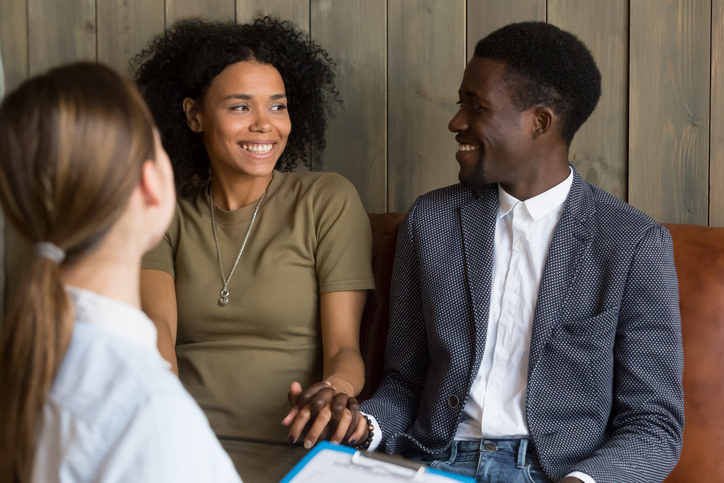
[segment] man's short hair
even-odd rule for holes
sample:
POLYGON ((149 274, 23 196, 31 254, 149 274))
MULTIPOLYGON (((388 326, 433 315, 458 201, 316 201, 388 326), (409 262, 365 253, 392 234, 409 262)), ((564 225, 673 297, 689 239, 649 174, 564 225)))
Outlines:
POLYGON ((548 105, 561 119, 563 140, 569 145, 578 129, 586 121, 597 105, 601 91, 601 75, 589 50, 576 36, 553 25, 542 22, 523 22, 508 25, 493 32, 478 42, 475 48, 475 57, 494 59, 505 64, 505 78, 514 106, 522 112, 536 104, 548 105))

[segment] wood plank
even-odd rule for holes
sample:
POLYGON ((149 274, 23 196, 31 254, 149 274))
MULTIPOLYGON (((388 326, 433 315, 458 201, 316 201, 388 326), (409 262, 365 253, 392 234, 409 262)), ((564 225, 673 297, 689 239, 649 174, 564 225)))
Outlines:
POLYGON ((310 24, 310 0, 236 0, 236 14, 237 22, 241 23, 248 22, 254 19, 269 16, 277 17, 282 20, 288 20, 307 32, 309 32, 310 24))
POLYGON ((548 22, 577 35, 591 51, 602 74, 602 96, 595 111, 577 133, 570 148, 570 159, 585 180, 598 186, 625 201, 627 197, 628 112, 628 0, 608 0, 604 2, 573 2, 565 0, 548 0, 548 22))
POLYGON ((166 27, 168 28, 177 20, 184 17, 199 17, 208 19, 224 21, 229 20, 235 20, 235 0, 165 0, 166 8, 166 27))
POLYGON ((465 66, 465 0, 460 0, 388 0, 388 207, 390 211, 405 212, 418 196, 433 189, 456 183, 459 169, 454 156, 457 148, 453 134, 448 131, 447 124, 457 110, 458 91, 465 66))
POLYGON ((724 221, 724 0, 712 0, 712 20, 711 85, 710 174, 710 215, 709 222, 710 226, 724 227, 724 221))
POLYGON ((467 60, 473 57, 475 45, 478 41, 495 30, 511 23, 526 21, 546 21, 546 0, 467 0, 467 60))
POLYGON ((84 60, 91 61, 96 61, 96 35, 95 0, 56 0, 51 2, 44 0, 28 0, 28 18, 29 46, 28 50, 30 75, 38 74, 52 67, 71 62, 84 60))
POLYGON ((27 0, 0 1, 0 51, 4 73, 4 85, 6 93, 12 90, 28 77, 28 46, 27 15, 27 0))
POLYGON ((98 48, 98 61, 108 64, 120 72, 127 73, 129 60, 143 49, 154 36, 163 33, 164 27, 164 0, 97 0, 98 48))
POLYGON ((327 147, 323 156, 321 169, 341 173, 355 185, 368 212, 387 212, 386 191, 387 144, 386 107, 386 0, 380 0, 313 0, 311 6, 311 34, 336 62, 339 73, 337 77, 337 87, 344 102, 344 110, 328 122, 327 147))
POLYGON ((708 225, 709 120, 711 0, 640 0, 631 3, 630 13, 629 170, 629 202, 660 222, 708 225))
MULTIPOLYGON (((1 77, 0 82, 0 99, 7 93, 14 89, 28 77, 27 0, 13 0, 0 2, 0 61, 2 68, 0 72, 1 77)), ((5 312, 6 286, 6 273, 5 220, 0 209, 0 328, 5 312)))

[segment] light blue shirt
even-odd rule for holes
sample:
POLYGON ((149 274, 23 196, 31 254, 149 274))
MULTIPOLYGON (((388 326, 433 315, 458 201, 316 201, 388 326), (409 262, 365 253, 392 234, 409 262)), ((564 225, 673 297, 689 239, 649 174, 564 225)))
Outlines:
POLYGON ((156 330, 151 320, 135 308, 85 290, 67 287, 75 308, 75 324, 71 341, 44 407, 32 479, 34 483, 47 482, 139 482, 208 482, 241 483, 230 459, 218 442, 201 410, 170 371, 156 348, 156 330))

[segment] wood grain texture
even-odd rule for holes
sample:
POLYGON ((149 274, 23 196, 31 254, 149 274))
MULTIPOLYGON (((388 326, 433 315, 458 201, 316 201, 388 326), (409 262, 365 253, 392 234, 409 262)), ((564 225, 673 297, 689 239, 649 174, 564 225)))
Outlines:
POLYGON ((27 0, 10 0, 8 1, 0 1, 0 46, 5 78, 5 93, 11 91, 28 77, 28 57, 27 0))
POLYGON ((459 169, 455 157, 457 146, 447 126, 457 109, 458 92, 465 65, 465 0, 388 0, 388 210, 396 212, 405 212, 419 195, 434 189, 456 183, 459 169))
MULTIPOLYGON (((277 17, 282 20, 288 20, 309 33, 310 23, 310 0, 236 0, 236 17, 238 23, 242 23, 266 16, 272 16, 277 17)), ((367 0, 356 3, 367 3, 367 0)))
POLYGON ((322 170, 340 173, 356 186, 367 212, 387 212, 386 187, 387 135, 386 114, 386 0, 381 0, 313 0, 311 4, 311 36, 328 52, 338 67, 337 86, 344 103, 344 110, 328 122, 327 145, 322 161, 322 170))
POLYGON ((711 0, 638 0, 631 3, 630 15, 629 172, 629 202, 660 222, 708 225, 708 182, 711 0))
POLYGON ((186 17, 199 17, 207 19, 218 20, 222 21, 235 20, 235 0, 165 0, 166 24, 167 29, 177 20, 186 17))
POLYGON ((28 0, 28 25, 29 41, 28 45, 29 67, 29 74, 34 75, 42 72, 52 67, 75 61, 96 61, 96 23, 95 0, 28 0))
POLYGON ((143 49, 152 38, 164 32, 164 0, 97 0, 98 48, 98 61, 108 64, 120 72, 126 73, 128 68, 128 61, 143 49))
POLYGON ((626 202, 627 195, 628 115, 628 30, 629 0, 608 0, 604 2, 573 2, 566 0, 548 0, 548 22, 577 35, 591 51, 602 74, 602 96, 594 112, 577 133, 570 148, 570 159, 585 180, 598 186, 626 202))
POLYGON ((710 171, 710 187, 709 226, 724 227, 724 0, 713 0, 712 4, 711 81, 711 108, 710 171))
POLYGON ((475 45, 478 41, 495 30, 511 23, 526 21, 546 21, 546 0, 467 0, 467 60, 473 57, 475 45))

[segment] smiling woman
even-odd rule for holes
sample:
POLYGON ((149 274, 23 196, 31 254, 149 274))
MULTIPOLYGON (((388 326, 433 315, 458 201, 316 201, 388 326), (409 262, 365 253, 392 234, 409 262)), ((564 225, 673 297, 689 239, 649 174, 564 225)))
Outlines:
POLYGON ((155 118, 174 168, 179 193, 176 214, 163 241, 144 258, 142 276, 142 307, 159 329, 158 348, 177 370, 182 383, 198 402, 243 479, 254 482, 278 481, 321 436, 340 443, 361 438, 365 420, 358 417, 356 396, 363 387, 364 371, 357 338, 367 290, 374 287, 371 265, 371 235, 367 216, 353 185, 335 173, 289 173, 300 161, 306 165, 325 148, 326 117, 335 99, 333 65, 326 52, 286 22, 267 19, 244 25, 189 20, 180 22, 152 42, 134 61, 136 81, 155 118))

